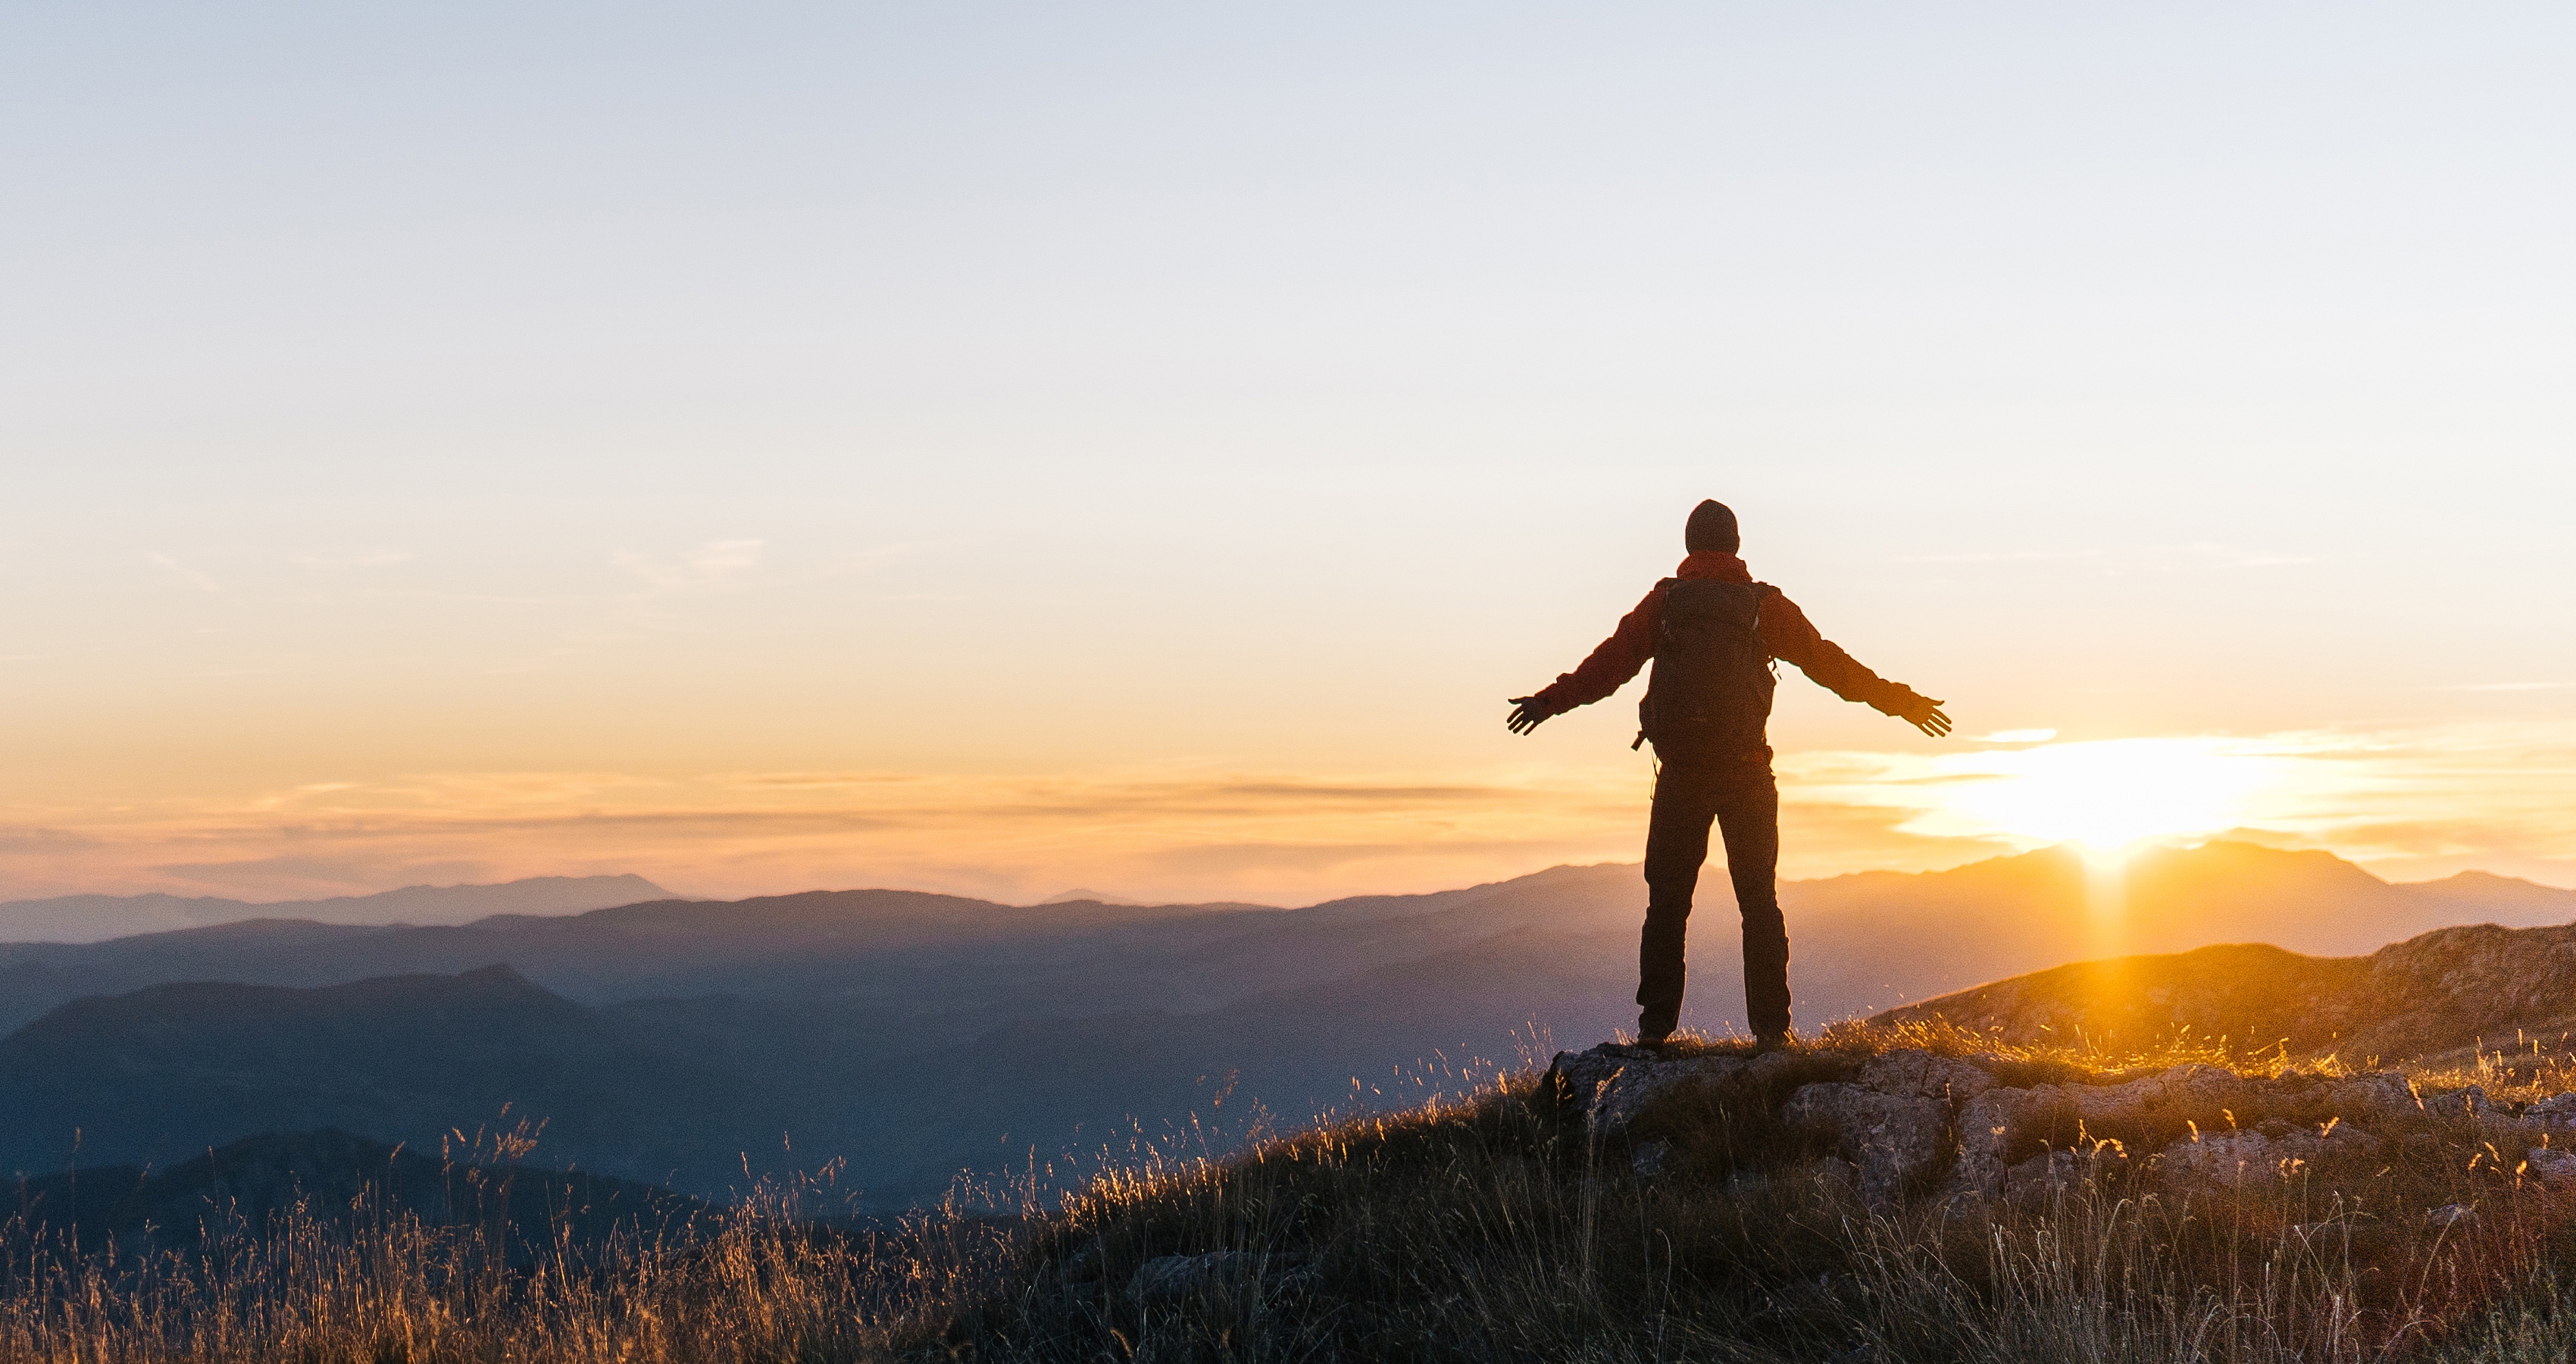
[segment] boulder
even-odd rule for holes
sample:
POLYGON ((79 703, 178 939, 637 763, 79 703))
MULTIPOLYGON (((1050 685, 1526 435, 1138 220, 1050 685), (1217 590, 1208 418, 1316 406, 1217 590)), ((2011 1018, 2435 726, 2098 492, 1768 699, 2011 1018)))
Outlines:
POLYGON ((1582 1052, 1560 1052, 1555 1058, 1546 1081, 1567 1110, 1590 1121, 1600 1136, 1623 1136, 1628 1126, 1652 1104, 1687 1084, 1759 1083, 1788 1062, 1786 1052, 1751 1058, 1729 1055, 1673 1057, 1651 1048, 1604 1044, 1582 1052))
POLYGON ((2321 1129, 2281 1122, 2264 1124, 2263 1129, 2199 1134, 2173 1142, 2165 1148, 2159 1168, 2169 1184, 2231 1187, 2296 1178, 2306 1165, 2327 1154, 2371 1154, 2380 1148, 2377 1139, 2353 1126, 2337 1121, 2321 1129))
POLYGON ((2461 1089, 2425 1095, 2421 1101, 2424 1111, 2439 1117, 2454 1118, 2474 1118, 2486 1116, 2490 1106, 2482 1086, 2471 1085, 2461 1089))
POLYGON ((2277 1182, 2287 1177, 2297 1158, 2288 1154, 2285 1145, 2257 1131, 2231 1131, 2194 1136, 2173 1142, 2164 1150, 2161 1167, 2167 1181, 2175 1184, 2226 1187, 2277 1182))
POLYGON ((1885 1093, 1856 1084, 1838 1082, 1803 1085, 1790 1099, 1783 1117, 1793 1124, 1822 1128, 1834 1134, 1838 1153, 1856 1166, 1863 1199, 1874 1206, 1891 1205, 1911 1183, 1932 1172, 1947 1150, 1949 1107, 1943 1100, 1885 1093))
POLYGON ((2421 1105, 2415 1091, 2399 1071, 2383 1070, 2355 1076, 2328 1079, 2324 1083, 2323 1103, 2333 1114, 2356 1119, 2380 1118, 2417 1111, 2421 1105))
POLYGON ((1315 1275, 1311 1266, 1297 1258, 1245 1252, 1215 1252, 1206 1254, 1163 1256, 1147 1260, 1137 1268, 1128 1285, 1128 1297, 1142 1307, 1167 1306, 1208 1292, 1232 1292, 1264 1284, 1274 1292, 1302 1291, 1315 1275))
POLYGON ((2006 1170, 2000 1191, 2008 1198, 2042 1197, 2085 1183, 2094 1182, 2127 1165, 2126 1148, 2116 1140, 2097 1143, 2088 1150, 2054 1149, 2029 1157, 2006 1170))
POLYGON ((2524 1122, 2551 1128, 2576 1128, 2576 1093, 2562 1093, 2533 1102, 2525 1107, 2520 1116, 2524 1122))
POLYGON ((1884 1094, 1959 1103, 1995 1087, 1996 1081, 1987 1071, 1969 1062, 1912 1049, 1900 1049, 1874 1057, 1863 1065, 1856 1079, 1860 1086, 1884 1094))
POLYGON ((1058 1259, 1052 1269, 1051 1276, 1055 1282, 1067 1285, 1084 1285, 1097 1283, 1103 1276, 1105 1259, 1100 1241, 1093 1240, 1058 1259))
POLYGON ((1959 1148, 1951 1183, 1963 1191, 1983 1195, 2003 1194, 2009 1167, 2005 1157, 2024 1131, 2059 1102, 2060 1085, 2031 1088, 1997 1088, 1978 1095, 1962 1107, 1958 1117, 1959 1148))
POLYGON ((2559 1190, 2576 1190, 2576 1152, 2543 1148, 2530 1151, 2524 1160, 2524 1174, 2546 1187, 2559 1190))
POLYGON ((2194 1063, 2177 1066, 2118 1085, 2061 1087, 2074 1099, 2077 1113, 2089 1127, 2148 1127, 2215 1116, 2220 1110, 2244 1106, 2267 1086, 2265 1081, 2249 1079, 2221 1069, 2194 1063))

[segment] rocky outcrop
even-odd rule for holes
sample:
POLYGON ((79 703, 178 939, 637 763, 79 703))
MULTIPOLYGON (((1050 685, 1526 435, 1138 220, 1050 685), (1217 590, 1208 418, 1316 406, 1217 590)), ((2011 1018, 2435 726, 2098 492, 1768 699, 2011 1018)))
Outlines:
POLYGON ((1981 1193, 2001 1193, 2014 1153, 2027 1149, 2034 1137, 2049 1137, 2070 1149, 2106 1138, 2128 1139, 2194 1125, 2230 1129, 2235 1110, 2286 1104, 2327 1111, 2329 1116, 2367 1119, 2416 1107, 2418 1100, 2402 1076, 2389 1071, 2348 1078, 2305 1076, 2251 1079, 2205 1065, 2186 1064, 2116 1085, 2066 1084, 1986 1091, 1964 1105, 1959 1118, 1960 1142, 1956 1183, 1981 1193))
MULTIPOLYGON (((2012 1197, 2113 1174, 2145 1172, 2174 1189, 2209 1189, 2294 1178, 2319 1161, 2372 1158, 2382 1144, 2368 1126, 2405 1118, 2523 1124, 2538 1139, 2558 1123, 2576 1129, 2576 1093, 2541 1100, 2510 1119, 2475 1087, 2420 1096, 2400 1073, 2246 1075, 2190 1063, 2106 1083, 2004 1084, 1995 1064, 1907 1049, 1861 1058, 1818 1053, 1676 1057, 1651 1049, 1605 1046, 1558 1056, 1549 1076, 1551 1092, 1595 1140, 1627 1141, 1642 1117, 1702 1086, 1720 1101, 1775 1102, 1779 1122, 1829 1146, 1849 1166, 1864 1200, 1883 1207, 1925 1190, 1966 1197, 2012 1197)), ((2530 1179, 2576 1189, 2576 1156, 2541 1141, 2524 1167, 2530 1179)), ((1640 1177, 1661 1177, 1673 1166, 1673 1142, 1660 1135, 1635 1142, 1627 1159, 1640 1177)))

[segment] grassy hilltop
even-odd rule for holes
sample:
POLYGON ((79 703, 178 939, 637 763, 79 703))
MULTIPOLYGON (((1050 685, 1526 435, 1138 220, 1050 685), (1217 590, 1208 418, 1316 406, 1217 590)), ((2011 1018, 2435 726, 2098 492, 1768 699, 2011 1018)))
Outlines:
MULTIPOLYGON (((2372 1114, 2372 1145, 2269 1160, 2341 1115, 2318 1109, 2337 1076, 2190 1047, 2128 1058, 1995 1044, 1985 1037, 1923 1027, 1835 1030, 1817 1043, 1653 1095, 1615 1137, 1550 1075, 1517 1077, 1473 1102, 1303 1133, 1228 1164, 1104 1184, 1041 1229, 1013 1279, 968 1303, 943 1338, 963 1357, 994 1359, 2036 1360, 2563 1360, 2576 1355, 2576 1304, 2557 1306, 2557 1274, 2576 1269, 2576 1190, 2535 1176, 2551 1148, 2508 1113, 2576 1081, 2566 1054, 2489 1062, 2483 1118, 2442 1097, 2372 1114), (2096 1128, 2036 1126, 2007 1157, 2043 1174, 1977 1197, 1941 1187, 1945 1154, 1875 1204, 1843 1137, 1797 1118, 1792 1096, 1809 1085, 1840 1085, 1905 1052, 1968 1059, 2002 1085, 2102 1091, 2187 1070, 2237 1093, 2228 1130, 2203 1130, 2181 1105, 2096 1128), (2258 1158, 2188 1169, 2201 1144, 2258 1158)), ((1722 1059, 1738 1049, 1700 1044, 1682 1057, 1722 1059)))
POLYGON ((386 1217, 325 1227, 327 1208, 261 1254, 183 1253, 137 1269, 72 1263, 18 1228, 0 1322, 0 1357, 64 1359, 557 1360, 2047 1360, 2561 1361, 2576 1353, 2576 1304, 2559 1305, 2558 1282, 2576 1282, 2576 1191, 2545 1179, 2565 1168, 2550 1097, 2576 1083, 2576 1057, 2535 1045, 2406 1083, 2187 1045, 2129 1057, 2000 1043, 1992 1036, 1919 1025, 1846 1028, 1767 1058, 1697 1042, 1660 1058, 1599 1049, 1550 1073, 1528 1066, 1469 1099, 1282 1136, 1222 1162, 1165 1155, 1097 1180, 1063 1206, 1019 1219, 936 1217, 866 1234, 800 1223, 775 1199, 652 1233, 532 1257, 495 1255, 481 1233, 386 1217), (1937 1142, 1888 1166, 1903 1113, 1936 1114, 1937 1142), (2000 1146, 1961 1126, 2007 1094, 2023 1096, 2000 1146), (2008 1172, 1977 1189, 1962 1153, 1981 1149, 2008 1172))

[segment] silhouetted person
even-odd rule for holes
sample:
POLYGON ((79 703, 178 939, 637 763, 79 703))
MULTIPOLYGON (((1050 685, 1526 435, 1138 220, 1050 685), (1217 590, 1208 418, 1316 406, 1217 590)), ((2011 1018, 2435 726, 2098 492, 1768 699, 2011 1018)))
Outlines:
POLYGON ((1766 731, 1775 683, 1772 659, 1785 659, 1848 701, 1864 702, 1937 738, 1952 729, 1938 702, 1878 676, 1822 635, 1776 587, 1753 581, 1741 558, 1737 520, 1729 508, 1711 499, 1695 507, 1686 525, 1686 556, 1674 577, 1660 581, 1578 668, 1532 696, 1515 698, 1508 728, 1526 734, 1548 718, 1611 695, 1651 658, 1657 662, 1640 709, 1640 743, 1653 742, 1658 765, 1644 869, 1650 893, 1640 952, 1639 1040, 1658 1045, 1674 1030, 1684 995, 1686 926, 1713 819, 1720 830, 1742 919, 1745 985, 1750 1027, 1764 1045, 1785 1041, 1791 1026, 1787 934, 1777 897, 1778 801, 1766 731))

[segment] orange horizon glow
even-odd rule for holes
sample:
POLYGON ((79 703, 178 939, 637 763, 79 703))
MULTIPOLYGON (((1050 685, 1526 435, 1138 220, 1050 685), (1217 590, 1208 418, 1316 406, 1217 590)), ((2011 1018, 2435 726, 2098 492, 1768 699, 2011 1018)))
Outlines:
MULTIPOLYGON (((276 899, 546 874, 640 873, 680 893, 721 897, 867 885, 939 890, 1027 903, 1080 885, 1132 900, 1307 903, 1346 894, 1412 892, 1497 880, 1555 864, 1637 860, 1651 775, 1643 762, 1602 772, 1527 766, 1437 777, 1241 773, 1181 764, 1035 776, 820 771, 644 776, 611 772, 463 774, 313 783, 222 799, 38 811, 10 844, 11 896, 147 890, 276 899)), ((2070 841, 2108 867, 2139 845, 2222 835, 2335 852, 2397 880, 2476 868, 2576 884, 2576 862, 2530 857, 2526 850, 2576 846, 2576 823, 2560 801, 2576 744, 2532 754, 2529 732, 2453 729, 2410 734, 2187 736, 2057 742, 2007 734, 1942 753, 1816 752, 1782 754, 1784 879, 1878 869, 1924 871, 2070 841)))

